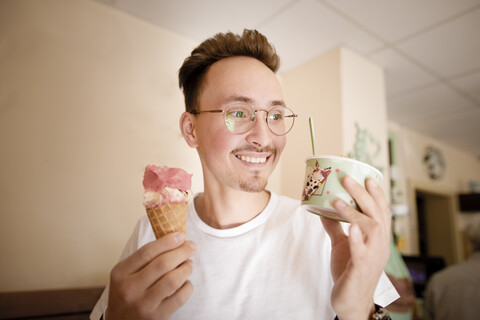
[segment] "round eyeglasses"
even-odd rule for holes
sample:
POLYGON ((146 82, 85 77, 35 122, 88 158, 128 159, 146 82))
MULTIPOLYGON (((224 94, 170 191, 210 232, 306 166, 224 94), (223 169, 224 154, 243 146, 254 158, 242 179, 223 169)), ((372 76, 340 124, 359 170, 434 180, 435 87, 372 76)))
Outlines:
POLYGON ((229 131, 235 134, 243 134, 249 131, 255 124, 257 117, 255 112, 264 111, 266 114, 266 122, 267 126, 272 133, 279 136, 285 135, 290 131, 294 124, 295 119, 298 115, 294 114, 293 111, 286 107, 281 106, 277 106, 267 110, 259 109, 255 109, 249 105, 243 105, 233 105, 221 110, 190 111, 191 114, 212 113, 223 113, 225 125, 229 131))

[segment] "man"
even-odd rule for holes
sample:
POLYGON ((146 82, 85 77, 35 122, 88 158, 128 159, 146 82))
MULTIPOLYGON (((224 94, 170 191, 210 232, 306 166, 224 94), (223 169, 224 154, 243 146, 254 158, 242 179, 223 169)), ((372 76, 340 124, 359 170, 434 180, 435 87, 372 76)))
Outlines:
POLYGON ((382 273, 389 255, 390 215, 383 193, 373 180, 368 180, 366 190, 348 177, 343 183, 365 213, 359 213, 339 199, 333 204, 345 219, 352 222, 350 236, 346 236, 339 222, 319 218, 303 210, 299 201, 280 196, 265 189, 270 175, 278 162, 286 143, 286 135, 293 125, 295 114, 286 107, 279 82, 275 74, 279 66, 279 58, 265 37, 256 31, 245 30, 242 36, 231 34, 218 34, 200 44, 184 62, 179 72, 180 85, 185 95, 186 112, 181 116, 180 127, 186 142, 199 153, 204 177, 204 192, 196 195, 189 209, 186 239, 182 234, 171 234, 156 240, 145 216, 138 224, 120 262, 112 270, 108 294, 102 297, 92 315, 95 320, 106 310, 106 319, 257 319, 332 319, 337 315, 339 319, 368 319, 375 312, 374 295, 377 303, 385 305, 397 298, 397 293, 382 273))
POLYGON ((479 319, 480 311, 480 220, 478 219, 466 227, 465 233, 472 245, 473 252, 467 261, 449 267, 432 275, 427 285, 425 297, 425 313, 424 318, 428 320, 445 320, 449 319, 470 320, 479 319))

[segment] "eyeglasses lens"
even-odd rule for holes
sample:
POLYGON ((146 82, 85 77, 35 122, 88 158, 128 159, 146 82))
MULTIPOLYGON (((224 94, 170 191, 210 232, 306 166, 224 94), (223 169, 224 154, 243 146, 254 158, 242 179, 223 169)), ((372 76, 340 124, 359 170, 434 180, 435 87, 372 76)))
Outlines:
POLYGON ((267 119, 267 123, 270 129, 274 134, 279 135, 284 135, 290 131, 293 126, 294 122, 294 116, 293 112, 289 109, 284 107, 276 107, 268 111, 267 119))
MULTIPOLYGON (((242 134, 248 132, 254 125, 256 117, 254 109, 247 105, 237 105, 226 108, 224 115, 224 118, 227 129, 233 133, 238 134, 242 134)), ((290 109, 283 107, 274 107, 268 111, 266 120, 269 130, 276 135, 284 135, 290 131, 293 126, 295 117, 293 113, 290 109)))

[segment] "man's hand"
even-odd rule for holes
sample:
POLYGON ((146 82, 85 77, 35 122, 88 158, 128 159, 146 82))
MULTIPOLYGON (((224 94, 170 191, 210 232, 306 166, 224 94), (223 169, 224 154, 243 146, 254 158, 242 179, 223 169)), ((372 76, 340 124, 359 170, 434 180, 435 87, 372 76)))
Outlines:
POLYGON ((116 265, 113 269, 110 276, 110 283, 109 298, 106 319, 167 319, 188 300, 193 291, 193 287, 188 278, 193 270, 193 263, 189 258, 194 254, 196 247, 193 242, 185 241, 185 236, 181 233, 172 233, 145 245, 130 256, 116 265))
POLYGON ((349 237, 345 234, 339 222, 321 218, 323 224, 332 241, 331 268, 334 283, 331 298, 332 305, 339 319, 343 320, 352 319, 368 319, 373 309, 373 297, 376 286, 388 260, 389 254, 391 215, 382 190, 373 179, 366 179, 366 190, 348 175, 343 181, 343 185, 356 201, 363 214, 348 205, 340 199, 335 200, 333 205, 343 219, 351 223, 349 237))

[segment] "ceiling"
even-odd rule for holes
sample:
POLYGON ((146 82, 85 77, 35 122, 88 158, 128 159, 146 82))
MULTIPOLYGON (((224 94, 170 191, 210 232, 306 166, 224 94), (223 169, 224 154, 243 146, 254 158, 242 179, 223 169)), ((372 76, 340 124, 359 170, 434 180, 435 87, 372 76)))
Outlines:
POLYGON ((200 42, 216 33, 228 31, 240 32, 245 28, 254 28, 264 33, 275 46, 282 60, 281 74, 340 45, 345 46, 383 67, 385 71, 387 94, 388 118, 392 121, 475 155, 480 159, 480 0, 408 0, 396 1, 374 0, 246 0, 240 1, 218 0, 97 0, 191 39, 200 42))

